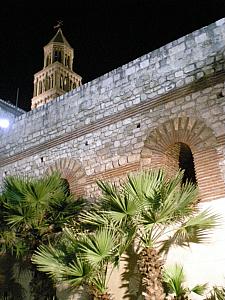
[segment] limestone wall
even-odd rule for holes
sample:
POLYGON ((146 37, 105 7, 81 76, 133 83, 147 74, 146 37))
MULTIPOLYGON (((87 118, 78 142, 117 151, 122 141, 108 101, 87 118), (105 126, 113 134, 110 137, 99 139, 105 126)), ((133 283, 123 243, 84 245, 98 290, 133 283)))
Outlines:
MULTIPOLYGON (((17 118, 9 130, 1 133, 0 158, 0 179, 6 175, 18 173, 37 176, 44 173, 53 163, 61 171, 66 168, 72 172, 75 164, 80 166, 81 172, 81 183, 86 186, 87 195, 96 191, 95 178, 118 178, 130 171, 135 171, 151 160, 151 155, 143 154, 144 145, 152 131, 161 125, 165 127, 171 119, 173 124, 168 130, 172 139, 169 143, 180 142, 179 137, 173 138, 176 122, 182 118, 181 127, 188 123, 187 131, 199 138, 201 145, 195 149, 194 141, 181 140, 190 145, 192 151, 196 151, 196 166, 199 170, 199 174, 205 172, 203 165, 208 154, 211 161, 217 160, 217 166, 208 166, 212 173, 225 172, 224 154, 225 128, 224 79, 225 19, 221 19, 215 23, 189 34, 100 77, 68 93, 37 109, 31 111, 17 118), (213 145, 213 153, 207 151, 203 156, 204 146, 213 145), (201 127, 200 122, 204 128, 203 133, 197 132, 195 127, 201 127), (64 158, 63 163, 58 160, 64 158), (202 163, 201 157, 205 157, 202 163)), ((217 198, 224 195, 224 178, 215 177, 213 182, 220 182, 217 188, 217 198)), ((207 191, 203 191, 206 199, 211 198, 207 191)), ((208 182, 202 182, 203 190, 208 186, 208 182)), ((164 158, 160 158, 156 163, 161 164, 164 158)))
POLYGON ((110 72, 48 103, 17 118, 8 131, 0 132, 0 181, 9 174, 36 176, 58 169, 68 181, 73 191, 93 197, 98 194, 96 180, 100 178, 115 181, 122 179, 129 172, 147 168, 166 167, 172 172, 178 167, 177 153, 180 143, 186 144, 192 151, 197 181, 200 191, 200 200, 216 204, 215 199, 225 199, 225 92, 224 88, 225 74, 225 18, 168 44, 110 72))
MULTIPOLYGON (((78 163, 88 178, 85 183, 87 187, 86 191, 90 194, 96 189, 94 183, 97 177, 114 178, 133 170, 140 169, 143 146, 152 130, 164 123, 168 125, 168 120, 174 120, 175 124, 179 117, 188 117, 190 124, 202 122, 209 129, 216 140, 209 139, 208 144, 212 144, 217 153, 210 153, 206 147, 207 154, 196 153, 196 166, 201 174, 205 172, 203 166, 207 157, 210 162, 216 160, 220 170, 224 174, 224 142, 225 138, 224 113, 224 60, 225 38, 225 18, 181 38, 135 60, 77 89, 17 118, 9 130, 1 133, 0 157, 1 177, 19 172, 20 174, 37 175, 43 174, 49 166, 61 158, 68 158, 78 163)), ((220 177, 220 185, 217 189, 218 197, 223 196, 220 177)), ((201 138, 202 144, 200 149, 204 150, 204 141, 207 129, 201 138)), ((218 167, 209 166, 211 171, 218 174, 218 167)), ((72 161, 64 163, 71 169, 72 161)), ((179 142, 178 138, 169 142, 179 142)), ((208 183, 203 182, 203 190, 208 183)), ((219 178, 213 178, 216 183, 219 178)))

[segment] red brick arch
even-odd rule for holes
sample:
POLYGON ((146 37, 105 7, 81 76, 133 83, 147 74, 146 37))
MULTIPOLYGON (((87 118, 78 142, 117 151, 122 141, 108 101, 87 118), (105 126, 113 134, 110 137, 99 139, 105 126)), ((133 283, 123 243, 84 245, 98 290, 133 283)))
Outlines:
POLYGON ((86 183, 86 174, 84 169, 81 164, 78 160, 74 160, 70 158, 62 158, 57 160, 51 165, 50 165, 46 171, 49 174, 54 173, 52 172, 57 171, 61 174, 62 178, 63 178, 67 180, 70 188, 71 193, 72 193, 78 196, 84 195, 84 187, 86 183))
POLYGON ((211 128, 207 127, 202 120, 195 119, 188 117, 178 117, 162 124, 150 132, 145 142, 141 155, 142 168, 157 168, 162 167, 171 173, 178 169, 179 144, 183 143, 189 147, 193 155, 196 177, 200 192, 200 196, 203 201, 220 198, 225 196, 225 189, 221 171, 219 166, 220 156, 217 151, 217 140, 211 128))

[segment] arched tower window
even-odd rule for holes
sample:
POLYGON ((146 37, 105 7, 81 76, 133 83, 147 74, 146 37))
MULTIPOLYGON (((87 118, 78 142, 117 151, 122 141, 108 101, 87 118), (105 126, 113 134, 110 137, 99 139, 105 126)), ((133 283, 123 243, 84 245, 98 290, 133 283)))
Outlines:
POLYGON ((46 61, 46 68, 50 63, 50 61, 49 56, 48 54, 46 61))
POLYGON ((50 76, 46 75, 45 82, 45 90, 47 91, 49 88, 49 77, 50 76))
POLYGON ((62 55, 61 51, 58 51, 58 62, 62 63, 60 62, 62 62, 62 55))
POLYGON ((62 54, 60 50, 55 50, 54 53, 54 62, 59 61, 57 62, 62 62, 62 54))
POLYGON ((63 76, 61 74, 60 79, 60 88, 63 89, 63 76))
POLYGON ((70 67, 70 57, 68 55, 67 62, 67 66, 70 67))
POLYGON ((69 91, 69 80, 67 76, 64 78, 63 87, 64 91, 69 91))
POLYGON ((51 74, 51 88, 55 87, 54 86, 53 74, 51 74))
POLYGON ((42 81, 39 81, 39 94, 43 93, 42 92, 42 81))

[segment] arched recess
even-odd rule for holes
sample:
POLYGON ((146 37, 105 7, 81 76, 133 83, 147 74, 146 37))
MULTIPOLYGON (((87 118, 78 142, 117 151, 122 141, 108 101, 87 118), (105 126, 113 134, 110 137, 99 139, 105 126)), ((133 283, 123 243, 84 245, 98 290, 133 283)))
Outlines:
MULTIPOLYGON (((179 168, 179 158, 181 154, 181 147, 188 149, 190 149, 193 160, 195 174, 200 193, 200 197, 203 201, 225 197, 225 188, 219 164, 221 158, 217 151, 217 141, 211 128, 207 127, 203 121, 187 117, 179 117, 174 119, 169 120, 151 131, 146 140, 141 155, 141 163, 143 168, 157 168, 161 167, 166 169, 171 175, 179 168)), ((186 155, 184 150, 183 155, 186 155)))
POLYGON ((49 175, 50 174, 55 171, 57 171, 61 174, 62 178, 66 180, 68 182, 69 186, 70 193, 71 193, 77 196, 81 196, 84 195, 84 188, 86 181, 86 174, 81 164, 78 160, 75 160, 68 158, 57 159, 52 165, 50 165, 46 171, 49 175))

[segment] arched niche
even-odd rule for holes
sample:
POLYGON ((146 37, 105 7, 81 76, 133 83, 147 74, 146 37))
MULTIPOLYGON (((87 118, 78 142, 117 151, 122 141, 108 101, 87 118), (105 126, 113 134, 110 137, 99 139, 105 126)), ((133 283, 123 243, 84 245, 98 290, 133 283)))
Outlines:
POLYGON ((50 165, 46 171, 46 173, 50 174, 56 171, 60 173, 62 178, 69 184, 68 188, 70 192, 71 193, 77 196, 81 196, 84 195, 84 187, 86 183, 86 174, 84 169, 81 164, 78 160, 74 160, 70 158, 62 158, 57 160, 51 165, 50 165))
POLYGON ((203 121, 187 117, 179 117, 167 121, 151 131, 150 132, 144 144, 141 155, 141 162, 142 168, 164 168, 172 175, 180 167, 184 168, 186 156, 192 156, 193 166, 195 173, 196 182, 199 187, 201 200, 205 201, 208 200, 221 198, 225 196, 225 189, 221 171, 219 164, 220 160, 220 156, 217 150, 217 140, 211 128, 207 127, 203 121))
POLYGON ((194 184, 197 184, 196 172, 195 169, 194 158, 192 152, 190 148, 187 144, 179 142, 172 145, 171 145, 165 153, 164 164, 166 168, 168 173, 172 175, 177 172, 178 168, 184 172, 183 179, 183 183, 190 182, 194 184))

